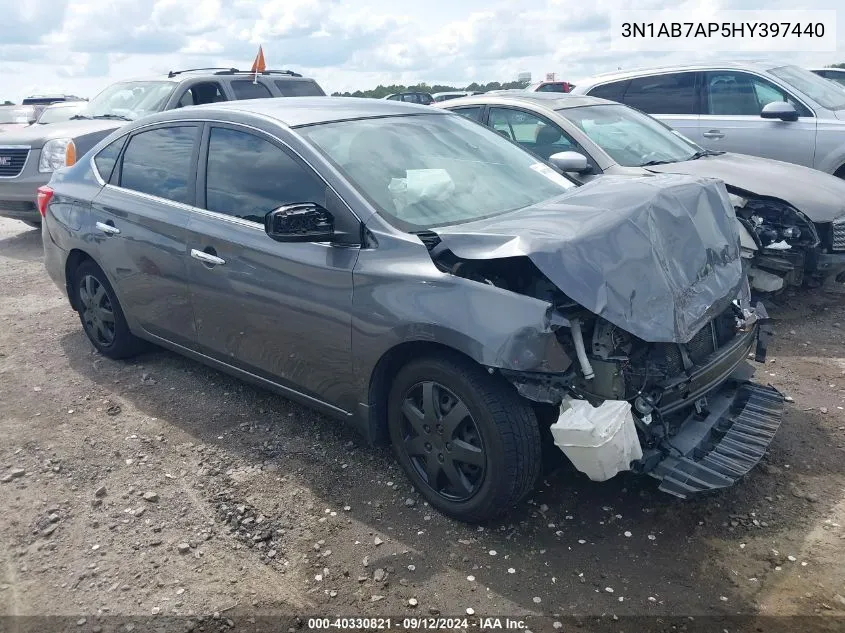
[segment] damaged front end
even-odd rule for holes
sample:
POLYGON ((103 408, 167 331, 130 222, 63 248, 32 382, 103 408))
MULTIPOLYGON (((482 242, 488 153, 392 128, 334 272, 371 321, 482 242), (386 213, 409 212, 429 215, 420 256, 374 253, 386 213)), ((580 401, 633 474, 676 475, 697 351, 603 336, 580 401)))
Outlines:
MULTIPOLYGON (((744 360, 750 355, 762 363, 771 331, 763 305, 752 306, 749 286, 742 268, 737 224, 724 186, 713 181, 666 175, 658 183, 626 179, 598 188, 582 187, 551 205, 487 222, 433 230, 422 237, 436 266, 443 272, 546 301, 549 305, 548 329, 541 352, 554 357, 554 370, 544 371, 549 363, 519 361, 521 350, 510 344, 491 368, 507 378, 525 399, 560 408, 560 418, 550 428, 557 444, 577 468, 595 480, 605 480, 626 469, 660 478, 662 490, 678 496, 729 486, 758 463, 779 425, 784 401, 778 391, 749 382, 754 368, 744 360)), ((521 348, 537 355, 539 346, 528 344, 521 348)))
POLYGON ((762 304, 750 308, 746 291, 723 312, 700 329, 688 343, 649 343, 600 317, 581 311, 572 312, 567 320, 570 326, 556 329, 559 344, 573 361, 567 373, 544 373, 501 370, 523 396, 534 401, 563 406, 562 418, 551 428, 557 444, 580 470, 596 480, 605 480, 625 469, 650 474, 662 480, 660 489, 683 498, 696 492, 730 486, 760 460, 780 423, 784 400, 776 390, 749 381, 755 370, 745 359, 751 354, 758 363, 765 360, 767 343, 773 334, 762 304), (579 400, 591 405, 586 412, 597 416, 601 410, 624 404, 630 427, 622 423, 611 428, 584 428, 583 410, 577 419, 563 417, 579 400))
POLYGON ((836 276, 845 269, 845 253, 837 254, 836 250, 844 250, 836 241, 836 222, 816 225, 806 215, 790 204, 777 198, 762 196, 732 187, 728 187, 738 220, 748 233, 744 236, 754 242, 745 245, 751 253, 751 266, 748 273, 752 290, 763 293, 775 293, 789 286, 800 286, 806 283, 817 285, 830 275, 836 276))

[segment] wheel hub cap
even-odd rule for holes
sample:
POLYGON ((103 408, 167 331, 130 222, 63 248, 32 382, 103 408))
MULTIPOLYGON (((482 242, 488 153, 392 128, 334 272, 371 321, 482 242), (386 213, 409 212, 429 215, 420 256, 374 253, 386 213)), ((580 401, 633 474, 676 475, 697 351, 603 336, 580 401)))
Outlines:
POLYGON ((486 471, 486 455, 477 426, 465 403, 451 391, 441 384, 431 381, 416 384, 406 393, 402 408, 404 432, 404 447, 413 467, 428 486, 441 496, 454 501, 464 501, 472 497, 480 487, 486 471))

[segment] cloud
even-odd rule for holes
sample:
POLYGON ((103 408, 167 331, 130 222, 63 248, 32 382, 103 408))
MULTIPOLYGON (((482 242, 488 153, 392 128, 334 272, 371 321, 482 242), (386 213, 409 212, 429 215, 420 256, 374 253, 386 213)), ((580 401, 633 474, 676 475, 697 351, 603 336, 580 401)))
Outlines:
MULTIPOLYGON (((536 76, 552 71, 565 78, 575 79, 620 67, 689 60, 690 55, 645 54, 620 56, 609 50, 611 12, 630 7, 628 1, 598 0, 577 6, 566 0, 537 0, 530 4, 501 0, 424 0, 410 4, 386 0, 170 0, 0 0, 0 99, 19 96, 31 83, 64 85, 68 92, 96 91, 115 80, 179 68, 213 66, 248 68, 261 43, 270 67, 287 67, 315 77, 327 91, 366 88, 378 83, 410 83, 417 82, 466 84, 472 81, 511 80, 520 71, 529 70, 536 76)), ((726 0, 640 0, 637 9, 677 8, 695 16, 703 11, 733 8, 726 0)), ((830 56, 791 56, 797 63, 822 64, 845 60, 830 56)), ((839 0, 807 0, 816 8, 835 8, 839 0)), ((770 0, 768 9, 793 8, 784 0, 770 0)), ((708 52, 695 53, 695 60, 706 59, 708 52)), ((743 6, 751 7, 751 0, 740 0, 743 6)), ((845 37, 845 26, 840 24, 839 33, 845 37)))

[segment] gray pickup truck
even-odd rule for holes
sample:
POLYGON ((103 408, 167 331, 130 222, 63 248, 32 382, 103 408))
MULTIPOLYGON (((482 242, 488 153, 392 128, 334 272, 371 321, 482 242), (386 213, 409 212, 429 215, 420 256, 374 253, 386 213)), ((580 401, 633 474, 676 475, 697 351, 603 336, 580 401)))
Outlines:
POLYGON ((0 216, 18 219, 33 227, 41 226, 41 216, 36 205, 37 189, 48 182, 56 169, 71 164, 114 130, 128 122, 149 114, 188 106, 247 99, 300 96, 324 96, 324 92, 316 81, 289 70, 267 70, 257 74, 232 68, 203 68, 169 72, 165 77, 114 83, 91 100, 83 110, 68 121, 47 126, 32 126, 0 134, 0 216))

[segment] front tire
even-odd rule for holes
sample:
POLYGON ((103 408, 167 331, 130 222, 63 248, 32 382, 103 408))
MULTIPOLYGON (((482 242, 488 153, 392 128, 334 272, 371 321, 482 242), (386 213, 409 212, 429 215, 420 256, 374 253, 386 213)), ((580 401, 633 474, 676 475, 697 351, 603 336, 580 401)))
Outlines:
POLYGON ((393 382, 388 400, 388 424, 391 440, 399 462, 415 486, 431 505, 446 515, 467 522, 482 522, 500 515, 519 502, 533 489, 542 467, 540 433, 533 409, 500 377, 487 374, 475 364, 461 358, 442 355, 416 360, 402 368, 393 382))
POLYGON ((75 301, 83 328, 90 341, 101 354, 111 359, 124 359, 135 355, 143 350, 143 342, 131 333, 118 300, 104 272, 91 260, 82 263, 77 269, 74 276, 74 285, 75 301))

